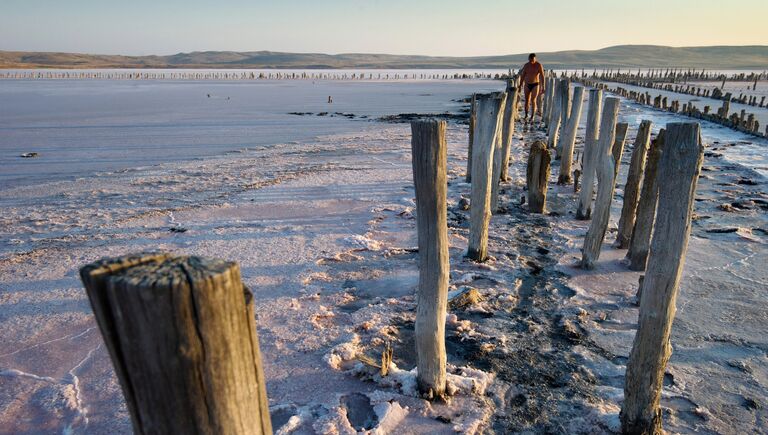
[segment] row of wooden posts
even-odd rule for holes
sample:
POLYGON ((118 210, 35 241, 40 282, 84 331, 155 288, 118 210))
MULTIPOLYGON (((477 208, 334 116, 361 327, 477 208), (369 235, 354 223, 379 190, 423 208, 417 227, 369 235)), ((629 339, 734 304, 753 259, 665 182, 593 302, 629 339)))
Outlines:
MULTIPOLYGON (((81 268, 81 276, 118 377, 136 434, 190 433, 271 434, 265 379, 259 348, 252 294, 243 285, 237 263, 158 253, 149 253, 102 260, 81 268)), ((676 295, 689 235, 694 191, 703 153, 700 143, 698 124, 670 123, 648 150, 650 123, 644 120, 633 151, 624 207, 619 238, 633 244, 636 237, 644 240, 637 245, 644 257, 634 263, 640 271, 648 265, 642 286, 639 326, 628 365, 621 419, 626 433, 640 433, 650 427, 657 434, 661 427, 659 400, 665 366, 670 354, 669 339, 676 295)), ((416 318, 417 386, 424 398, 434 399, 446 397, 445 325, 449 271, 447 212, 447 165, 446 122, 425 120, 412 122, 412 161, 415 190, 420 272, 416 318)), ((488 231, 491 214, 499 210, 499 182, 506 180, 519 95, 516 87, 508 86, 506 91, 475 97, 471 110, 468 177, 471 183, 470 237, 466 256, 480 263, 488 258, 488 231)), ((585 242, 582 266, 590 268, 597 259, 607 226, 614 186, 624 140, 616 152, 618 98, 601 98, 602 91, 594 88, 590 93, 579 218, 592 220, 585 242), (597 175, 597 200, 592 214, 592 185, 597 175)), ((550 134, 549 145, 539 140, 530 145, 527 174, 529 211, 544 213, 552 152, 558 152, 562 172, 569 174, 584 87, 575 87, 571 99, 568 81, 550 78, 544 111, 550 134)), ((557 181, 568 184, 567 176, 557 181)))
MULTIPOLYGON (((651 122, 643 121, 634 142, 622 209, 616 247, 629 248, 630 270, 646 270, 639 292, 639 324, 627 367, 624 400, 621 413, 622 430, 626 433, 661 433, 661 413, 659 405, 665 368, 671 353, 669 341, 676 297, 690 234, 695 189, 703 157, 699 126, 695 123, 670 123, 651 141, 651 122)), ((446 217, 446 163, 445 124, 441 121, 417 121, 412 124, 413 167, 416 192, 420 262, 420 278, 416 328, 420 391, 433 395, 443 394, 445 379, 444 323, 448 281, 448 254, 446 217)), ((496 212, 498 184, 504 180, 500 166, 507 165, 509 148, 514 124, 517 90, 511 86, 506 92, 473 97, 470 119, 467 178, 471 183, 470 235, 467 256, 477 262, 488 258, 488 228, 490 215, 496 212)), ((592 219, 584 243, 581 266, 591 270, 599 258, 610 216, 610 210, 628 125, 617 122, 620 100, 616 97, 602 97, 602 89, 590 89, 590 95, 582 176, 584 180, 577 211, 577 219, 592 219), (592 206, 595 178, 598 189, 593 213, 592 206)), ((557 183, 569 183, 576 129, 579 123, 584 87, 576 86, 571 97, 569 81, 549 77, 544 98, 544 116, 548 129, 548 143, 536 141, 529 146, 527 173, 528 207, 533 214, 546 211, 546 195, 553 152, 560 160, 561 175, 557 183)))
POLYGON ((114 80, 261 80, 403 80, 407 79, 414 80, 483 79, 499 79, 501 75, 497 73, 480 72, 472 73, 428 73, 414 72, 410 73, 388 72, 384 73, 360 72, 315 72, 311 71, 293 72, 238 71, 234 72, 197 70, 181 71, 166 70, 162 71, 96 71, 92 70, 82 71, 73 70, 65 71, 17 70, 0 71, 0 79, 91 79, 114 80))
POLYGON ((590 76, 582 71, 581 78, 589 78, 599 80, 606 80, 617 81, 627 83, 631 82, 646 83, 684 83, 688 81, 715 81, 723 83, 722 88, 726 81, 752 82, 756 85, 758 81, 768 79, 768 71, 758 72, 741 72, 729 74, 704 70, 688 69, 671 68, 673 69, 649 69, 645 72, 639 69, 635 72, 630 67, 623 72, 620 68, 615 71, 611 69, 598 71, 597 68, 590 76))
MULTIPOLYGON (((734 96, 730 93, 725 92, 724 88, 726 80, 722 80, 721 87, 717 87, 710 90, 699 85, 680 84, 664 82, 658 82, 646 79, 639 79, 632 76, 621 76, 608 79, 592 76, 594 77, 583 77, 580 79, 610 81, 630 85, 665 91, 685 94, 700 97, 710 98, 729 101, 757 107, 764 107, 766 102, 766 97, 764 96, 758 100, 758 96, 740 93, 738 97, 734 96)), ((756 90, 759 77, 755 77, 752 86, 752 91, 756 90)))
POLYGON ((754 113, 748 113, 743 109, 737 113, 730 113, 731 103, 730 93, 723 99, 721 107, 715 112, 711 112, 711 107, 707 105, 700 109, 692 102, 682 104, 677 100, 669 101, 667 97, 660 94, 654 97, 648 92, 631 91, 618 86, 611 88, 608 84, 586 80, 581 82, 586 86, 593 86, 635 101, 640 104, 652 107, 657 109, 685 115, 693 118, 700 119, 726 126, 745 133, 760 137, 768 137, 768 125, 766 125, 763 132, 760 131, 761 126, 754 113))

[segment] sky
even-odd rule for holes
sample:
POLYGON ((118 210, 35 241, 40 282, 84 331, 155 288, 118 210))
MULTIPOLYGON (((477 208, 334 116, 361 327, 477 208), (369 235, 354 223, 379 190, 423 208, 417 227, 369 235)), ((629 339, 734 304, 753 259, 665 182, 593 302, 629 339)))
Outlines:
POLYGON ((0 50, 77 52, 94 54, 161 55, 207 50, 348 53, 352 52, 460 56, 478 56, 580 49, 595 49, 624 44, 648 44, 678 46, 735 45, 768 45, 768 0, 739 0, 736 4, 717 0, 527 0, 284 0, 278 1, 210 0, 0 0, 0 50))

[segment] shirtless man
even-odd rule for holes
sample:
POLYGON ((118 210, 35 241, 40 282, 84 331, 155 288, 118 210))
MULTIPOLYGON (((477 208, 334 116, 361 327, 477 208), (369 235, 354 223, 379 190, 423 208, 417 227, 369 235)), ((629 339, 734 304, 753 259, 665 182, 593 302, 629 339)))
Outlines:
POLYGON ((528 122, 533 120, 535 114, 538 113, 537 100, 538 95, 544 93, 544 84, 545 82, 543 66, 536 59, 535 53, 531 53, 528 58, 529 62, 524 65, 521 70, 521 82, 524 86, 525 102, 524 106, 525 110, 525 116, 524 121, 528 122), (530 119, 528 121, 529 107, 531 107, 530 114, 530 119))

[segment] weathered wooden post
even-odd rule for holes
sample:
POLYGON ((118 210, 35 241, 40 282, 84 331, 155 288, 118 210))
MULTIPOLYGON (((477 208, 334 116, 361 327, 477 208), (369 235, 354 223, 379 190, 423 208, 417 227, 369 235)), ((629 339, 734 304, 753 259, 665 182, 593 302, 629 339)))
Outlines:
POLYGON ((499 123, 497 126, 496 140, 494 146, 492 159, 491 184, 490 208, 492 215, 498 212, 498 199, 500 187, 500 181, 501 167, 503 158, 502 153, 502 129, 503 107, 504 103, 502 103, 501 113, 499 117, 499 123))
POLYGON ((471 191, 470 234, 467 255, 470 259, 481 262, 487 259, 487 251, 488 226, 491 214, 490 203, 494 148, 498 132, 499 119, 503 114, 502 107, 505 101, 505 93, 498 92, 480 97, 477 102, 477 122, 474 133, 473 174, 471 191))
POLYGON ((502 103, 501 113, 499 113, 497 126, 496 139, 494 147, 492 162, 491 189, 491 196, 490 201, 491 213, 497 213, 498 209, 498 203, 503 159, 503 142, 504 119, 506 115, 507 102, 510 93, 506 92, 502 94, 504 99, 502 103))
POLYGON ((544 142, 537 140, 531 146, 528 160, 526 177, 527 185, 528 207, 530 212, 537 213, 544 213, 546 209, 546 199, 547 187, 550 171, 551 153, 544 142))
POLYGON ((576 133, 580 121, 583 102, 583 97, 584 87, 580 86, 574 86, 573 101, 571 107, 571 113, 565 126, 564 131, 560 138, 561 143, 558 147, 562 150, 560 165, 560 172, 558 178, 558 184, 564 185, 572 183, 571 170, 573 159, 573 151, 575 144, 576 133))
POLYGON ((695 190, 703 158, 699 125, 695 123, 667 123, 665 142, 669 143, 659 164, 659 183, 666 187, 659 192, 657 215, 647 272, 643 281, 638 326, 627 366, 623 405, 620 415, 623 434, 662 434, 662 413, 659 405, 666 365, 671 355, 670 334, 676 308, 676 301, 690 234, 695 190))
POLYGON ((471 182, 471 178, 473 157, 473 147, 474 133, 476 121, 476 94, 473 93, 471 99, 469 123, 468 151, 466 176, 464 180, 468 183, 471 182))
POLYGON ((596 167, 598 159, 597 150, 597 141, 599 133, 599 124, 602 108, 602 89, 591 89, 589 94, 589 104, 585 136, 582 178, 582 185, 577 208, 576 218, 582 220, 586 220, 591 218, 592 205, 596 167))
MULTIPOLYGON (((559 88, 561 108, 560 111, 560 138, 564 134, 567 122, 570 116, 571 108, 570 81, 568 78, 562 80, 559 88)), ((562 154, 563 150, 562 151, 563 141, 558 139, 553 145, 557 145, 556 152, 556 158, 559 159, 562 154)))
POLYGON ((608 226, 610 214, 610 208, 615 185, 613 156, 611 148, 615 141, 616 129, 616 121, 619 109, 619 97, 606 97, 600 127, 600 136, 598 141, 597 150, 598 163, 597 167, 598 189, 595 204, 595 213, 584 241, 581 266, 585 269, 594 269, 594 262, 598 260, 602 243, 608 226))
POLYGON ((102 260, 82 267, 80 273, 95 316, 119 379, 136 434, 161 434, 174 433, 197 434, 227 433, 238 434, 272 434, 263 367, 261 362, 252 293, 242 285, 238 263, 220 260, 156 253, 147 253, 102 260))
MULTIPOLYGON (((611 149, 612 154, 614 161, 614 177, 617 181, 618 173, 619 171, 628 129, 628 123, 617 123, 616 126, 615 139, 611 149)), ((616 182, 614 181, 614 187, 616 182)))
POLYGON ((637 208, 635 223, 630 239, 628 251, 626 256, 630 262, 629 269, 636 271, 645 271, 650 245, 652 231, 655 219, 659 187, 657 177, 659 163, 665 148, 665 130, 661 129, 655 140, 651 142, 644 174, 642 188, 637 208))
POLYGON ((518 88, 510 85, 507 90, 507 96, 503 121, 502 140, 502 157, 501 172, 500 179, 506 181, 508 178, 508 169, 510 157, 511 144, 515 129, 515 120, 517 116, 518 88))
MULTIPOLYGON (((542 103, 542 120, 543 124, 547 125, 549 121, 549 112, 551 108, 550 100, 551 88, 551 78, 548 74, 544 76, 545 90, 542 103)), ((521 81, 518 87, 522 89, 526 84, 521 81)))
POLYGON ((446 377, 445 323, 449 274, 449 265, 446 198, 447 192, 447 147, 445 137, 446 125, 444 121, 429 120, 412 122, 412 161, 414 182, 416 194, 416 209, 419 255, 419 275, 418 300, 415 327, 415 336, 418 372, 417 381, 419 392, 426 398, 443 398, 445 393, 446 377))
POLYGON ((627 179, 624 190, 624 195, 621 214, 618 226, 618 233, 616 241, 616 247, 620 249, 625 249, 628 247, 635 221, 635 216, 645 167, 646 157, 650 141, 651 127, 651 121, 643 120, 638 130, 633 149, 627 179))
POLYGON ((558 133, 561 125, 562 99, 562 87, 563 80, 555 80, 555 88, 552 99, 552 109, 550 113, 550 121, 548 125, 547 140, 547 147, 554 150, 557 143, 558 133))

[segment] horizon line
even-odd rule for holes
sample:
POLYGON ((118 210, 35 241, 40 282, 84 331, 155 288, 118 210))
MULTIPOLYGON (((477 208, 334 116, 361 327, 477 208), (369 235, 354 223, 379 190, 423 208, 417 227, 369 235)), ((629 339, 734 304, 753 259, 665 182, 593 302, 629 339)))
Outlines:
MULTIPOLYGON (((0 49, 0 53, 34 53, 57 54, 66 54, 96 56, 146 57, 164 57, 187 54, 210 53, 272 53, 306 55, 326 55, 331 56, 362 55, 401 56, 437 58, 484 58, 517 56, 526 55, 532 52, 526 52, 484 55, 441 55, 419 54, 399 54, 391 52, 340 52, 336 53, 326 52, 298 51, 280 51, 264 49, 258 50, 239 50, 209 49, 186 51, 180 51, 168 54, 133 54, 105 53, 70 51, 52 51, 5 49, 0 49)), ((619 44, 593 49, 566 49, 551 51, 543 51, 533 52, 539 54, 553 54, 567 52, 592 52, 621 47, 653 47, 679 49, 712 48, 735 48, 758 47, 768 47, 768 44, 719 45, 679 46, 651 44, 619 44)))

